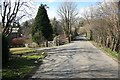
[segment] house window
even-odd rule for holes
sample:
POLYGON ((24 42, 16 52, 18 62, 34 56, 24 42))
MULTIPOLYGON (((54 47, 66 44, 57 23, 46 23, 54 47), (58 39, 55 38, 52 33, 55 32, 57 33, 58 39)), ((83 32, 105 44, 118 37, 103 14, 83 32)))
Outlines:
POLYGON ((20 28, 12 28, 12 33, 17 33, 19 29, 20 28))

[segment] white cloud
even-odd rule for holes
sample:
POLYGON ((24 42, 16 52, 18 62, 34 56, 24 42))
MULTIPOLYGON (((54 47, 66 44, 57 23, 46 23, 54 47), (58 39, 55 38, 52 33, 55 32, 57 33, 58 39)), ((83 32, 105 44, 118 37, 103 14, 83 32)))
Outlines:
POLYGON ((84 15, 86 11, 89 12, 89 7, 82 7, 84 8, 80 8, 79 13, 80 18, 81 17, 84 17, 84 15))
POLYGON ((55 17, 57 17, 57 15, 55 9, 47 9, 48 17, 51 19, 55 17))

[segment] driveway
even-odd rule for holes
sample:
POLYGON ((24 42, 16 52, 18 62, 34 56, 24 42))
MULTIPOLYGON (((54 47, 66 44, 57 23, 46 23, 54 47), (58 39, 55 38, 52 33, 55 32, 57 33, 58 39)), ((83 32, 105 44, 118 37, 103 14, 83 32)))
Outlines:
POLYGON ((34 74, 33 73, 31 78, 48 78, 52 79, 63 78, 118 78, 118 63, 104 53, 100 50, 98 49, 94 46, 88 41, 81 40, 83 41, 75 41, 72 43, 57 47, 53 48, 48 48, 44 50, 47 52, 48 52, 48 56, 44 59, 43 63, 34 74))

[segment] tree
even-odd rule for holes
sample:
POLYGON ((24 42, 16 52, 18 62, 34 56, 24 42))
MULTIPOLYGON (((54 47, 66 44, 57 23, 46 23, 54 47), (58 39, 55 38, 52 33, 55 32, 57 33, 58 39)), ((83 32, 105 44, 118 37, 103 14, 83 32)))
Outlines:
POLYGON ((53 28, 53 33, 54 35, 58 35, 63 32, 63 28, 60 26, 60 22, 57 20, 55 19, 57 18, 55 18, 51 20, 51 24, 53 28))
POLYGON ((0 11, 2 19, 2 24, 3 28, 2 33, 6 35, 7 36, 9 36, 10 32, 11 34, 12 28, 11 24, 14 22, 18 21, 23 18, 27 13, 28 16, 26 9, 26 7, 30 7, 29 8, 31 7, 27 4, 27 2, 20 0, 15 0, 15 2, 13 2, 10 0, 4 0, 2 4, 0 4, 0 7, 1 11, 0 11), (22 14, 21 12, 21 15, 18 15, 19 11, 20 13, 21 11, 26 14, 22 14), (24 9, 23 7, 24 5, 24 9))
POLYGON ((120 14, 119 12, 120 8, 119 5, 120 3, 118 2, 109 2, 103 1, 105 2, 99 3, 96 7, 96 8, 91 7, 84 15, 85 18, 87 23, 88 23, 90 28, 89 27, 91 34, 91 38, 98 43, 99 43, 103 46, 119 53, 120 51, 120 27, 119 18, 120 14))
POLYGON ((14 27, 12 25, 13 23, 18 21, 25 16, 24 14, 18 15, 18 12, 22 12, 21 11, 26 13, 25 8, 27 7, 23 8, 21 7, 25 6, 30 7, 26 4, 28 3, 21 0, 15 0, 15 2, 12 2, 12 0, 3 0, 1 1, 2 3, 0 5, 0 12, 2 20, 2 42, 3 40, 2 44, 2 48, 3 46, 2 51, 2 55, 3 59, 2 61, 3 65, 5 61, 6 64, 9 59, 9 46, 7 45, 9 45, 8 41, 8 37, 12 31, 12 27, 14 27))
MULTIPOLYGON (((39 7, 37 15, 36 14, 34 25, 32 29, 32 35, 34 40, 34 36, 36 32, 37 33, 41 34, 46 40, 46 46, 48 46, 48 40, 51 40, 52 38, 53 31, 52 27, 50 23, 50 21, 48 17, 47 12, 45 7, 47 6, 42 4, 39 6, 39 7), (40 33, 40 32, 41 32, 42 33, 40 33)), ((35 41, 37 41, 36 39, 35 41)))
POLYGON ((77 35, 84 32, 83 30, 82 32, 80 31, 81 27, 83 27, 85 23, 83 22, 85 21, 81 16, 79 19, 78 17, 78 21, 77 19, 74 25, 74 29, 73 34, 74 36, 73 37, 79 36, 77 35))
MULTIPOLYGON (((9 50, 7 37, 3 34, 2 35, 2 48, 3 46, 2 51, 2 66, 5 66, 7 63, 9 59, 9 50)), ((1 35, 1 34, 0 33, 0 35, 1 35)))
POLYGON ((26 36, 30 35, 32 26, 33 26, 33 20, 28 20, 22 23, 22 31, 25 36, 26 36))
MULTIPOLYGON (((71 2, 66 2, 62 3, 57 12, 58 12, 58 14, 60 17, 61 18, 64 29, 65 32, 68 36, 71 34, 72 26, 75 22, 78 14, 77 7, 77 5, 75 3, 71 2)), ((71 38, 69 37, 69 42, 71 42, 71 38)))

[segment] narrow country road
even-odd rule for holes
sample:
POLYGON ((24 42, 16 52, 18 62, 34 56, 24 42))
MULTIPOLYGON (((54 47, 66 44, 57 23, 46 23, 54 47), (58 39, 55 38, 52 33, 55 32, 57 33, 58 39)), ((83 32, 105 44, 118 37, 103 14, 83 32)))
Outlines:
POLYGON ((39 67, 37 71, 33 74, 31 78, 54 78, 52 79, 61 78, 118 78, 118 63, 104 53, 100 50, 98 49, 94 46, 88 41, 87 41, 81 40, 83 41, 75 41, 72 43, 61 46, 54 48, 49 49, 45 49, 46 52, 48 52, 48 56, 44 59, 43 64, 40 66, 39 67))

